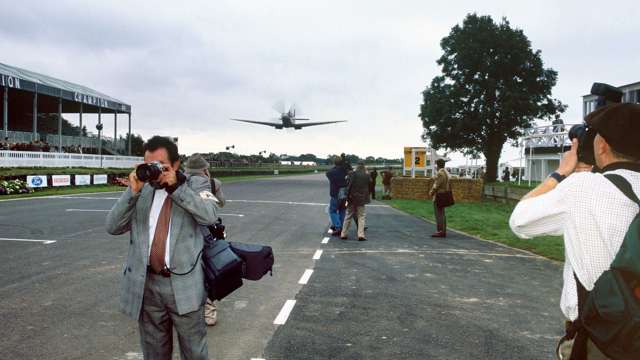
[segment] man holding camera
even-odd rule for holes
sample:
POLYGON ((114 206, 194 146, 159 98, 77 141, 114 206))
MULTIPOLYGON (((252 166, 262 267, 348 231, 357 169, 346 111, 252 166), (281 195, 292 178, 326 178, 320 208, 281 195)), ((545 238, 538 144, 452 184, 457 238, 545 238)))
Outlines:
POLYGON ((144 163, 129 174, 129 186, 108 214, 106 221, 107 231, 114 236, 130 232, 129 250, 122 277, 121 307, 124 313, 139 322, 141 344, 145 359, 170 359, 173 351, 173 328, 175 327, 178 337, 182 359, 208 359, 208 352, 203 308, 206 298, 203 272, 198 255, 203 247, 203 237, 197 224, 210 225, 216 221, 216 206, 212 199, 209 181, 204 177, 193 177, 189 179, 178 170, 180 164, 177 145, 167 138, 155 136, 144 145, 144 163), (177 277, 174 273, 188 273, 177 277))
POLYGON ((514 233, 523 239, 544 235, 564 235, 565 254, 564 283, 560 304, 562 312, 568 320, 566 336, 558 348, 558 359, 607 359, 605 355, 590 339, 578 319, 583 300, 579 306, 579 290, 581 295, 593 289, 596 281, 604 271, 608 270, 618 251, 633 219, 639 212, 638 206, 617 188, 605 175, 610 174, 620 175, 631 185, 633 192, 640 195, 640 104, 609 104, 586 116, 586 132, 591 136, 581 136, 581 140, 592 139, 592 148, 591 141, 580 142, 574 138, 571 150, 564 155, 556 172, 552 173, 544 182, 524 197, 515 208, 510 219, 510 226, 514 233), (593 151, 594 165, 601 169, 601 173, 592 172, 577 160, 584 157, 583 151, 593 151))

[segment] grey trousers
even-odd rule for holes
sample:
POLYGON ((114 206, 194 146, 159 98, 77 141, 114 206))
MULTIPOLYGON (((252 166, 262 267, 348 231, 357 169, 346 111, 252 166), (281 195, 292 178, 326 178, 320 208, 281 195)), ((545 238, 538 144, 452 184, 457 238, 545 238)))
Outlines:
POLYGON ((365 238, 365 233, 364 231, 366 218, 365 205, 358 206, 348 205, 346 215, 343 225, 342 230, 341 237, 346 237, 348 234, 348 232, 352 219, 357 219, 357 234, 358 238, 365 238))
POLYGON ((435 201, 433 201, 434 207, 434 212, 437 225, 437 231, 447 232, 446 231, 446 221, 445 208, 440 208, 437 206, 435 201))
POLYGON ((170 360, 173 352, 173 328, 175 327, 179 341, 181 360, 202 360, 209 359, 206 337, 207 329, 204 317, 204 307, 190 313, 179 315, 177 309, 170 278, 159 275, 148 273, 145 283, 143 302, 139 323, 140 339, 145 360, 170 360))

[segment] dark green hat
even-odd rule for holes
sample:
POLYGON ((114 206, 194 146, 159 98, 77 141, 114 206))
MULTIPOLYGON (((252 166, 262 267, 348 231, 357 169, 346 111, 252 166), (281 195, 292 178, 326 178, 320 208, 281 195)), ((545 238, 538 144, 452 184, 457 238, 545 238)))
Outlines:
POLYGON ((640 104, 626 103, 619 103, 605 106, 589 114, 585 119, 588 126, 596 130, 607 142, 615 151, 623 155, 631 156, 635 158, 640 158, 640 117, 640 104))
POLYGON ((195 154, 197 155, 193 155, 186 161, 185 166, 185 171, 188 172, 195 172, 204 170, 209 168, 209 164, 201 155, 195 154))

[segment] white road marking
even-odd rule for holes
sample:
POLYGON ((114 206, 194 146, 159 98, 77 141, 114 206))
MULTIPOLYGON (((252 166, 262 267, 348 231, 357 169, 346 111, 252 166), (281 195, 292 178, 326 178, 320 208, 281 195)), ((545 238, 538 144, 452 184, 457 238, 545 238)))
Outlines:
MULTIPOLYGON (((67 212, 108 212, 111 210, 109 209, 66 209, 67 212)), ((223 216, 230 216, 243 217, 246 215, 242 214, 223 213, 219 213, 216 215, 223 216)))
MULTIPOLYGON (((478 256, 501 257, 534 258, 542 259, 537 255, 500 253, 494 252, 486 252, 457 249, 417 250, 397 249, 379 249, 363 250, 341 249, 326 250, 332 254, 340 255, 341 254, 418 254, 418 256, 424 257, 424 254, 441 254, 467 256, 478 256)), ((308 254, 315 250, 312 249, 293 249, 289 250, 283 250, 278 252, 279 254, 286 255, 308 254)))
MULTIPOLYGON (((231 202, 252 203, 275 204, 288 205, 298 205, 319 206, 325 206, 328 204, 324 203, 302 202, 281 201, 265 200, 227 200, 227 202, 231 202)), ((383 207, 387 208, 391 206, 387 205, 369 205, 369 204, 365 207, 383 207)))
POLYGON ((323 252, 323 250, 316 250, 313 256, 313 260, 319 260, 323 252))
POLYGON ((66 209, 66 212, 108 212, 111 210, 107 209, 66 209))
POLYGON ((286 322, 288 318, 296 303, 296 300, 287 300, 283 306, 280 312, 277 316, 273 323, 275 325, 284 325, 286 322))
POLYGON ((321 243, 323 244, 327 244, 329 242, 330 238, 328 237, 324 237, 321 243))
MULTIPOLYGON (((75 197, 69 195, 65 196, 57 195, 49 195, 45 196, 35 196, 18 198, 8 199, 0 199, 0 202, 15 201, 35 200, 64 198, 73 198, 75 197)), ((99 194, 118 193, 122 193, 122 191, 112 191, 108 192, 104 192, 84 193, 85 194, 99 194)), ((94 199, 106 199, 102 197, 101 197, 97 197, 94 199)), ((111 199, 119 199, 117 198, 108 198, 111 199)))
POLYGON ((117 200, 120 198, 118 197, 97 197, 77 196, 52 196, 46 198, 65 199, 73 199, 92 200, 117 200))
POLYGON ((308 269, 307 268, 299 280, 298 284, 305 285, 307 284, 309 280, 311 275, 313 274, 314 270, 308 269))
POLYGON ((8 238, 0 238, 0 241, 11 241, 30 242, 37 242, 42 243, 45 245, 47 245, 52 244, 57 242, 57 240, 44 240, 28 239, 8 238))

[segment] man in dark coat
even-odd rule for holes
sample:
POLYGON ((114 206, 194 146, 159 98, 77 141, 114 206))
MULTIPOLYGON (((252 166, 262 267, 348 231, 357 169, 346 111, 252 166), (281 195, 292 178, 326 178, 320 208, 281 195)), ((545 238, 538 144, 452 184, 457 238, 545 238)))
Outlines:
POLYGON ((366 241, 365 234, 365 219, 366 215, 364 206, 370 202, 369 190, 370 180, 371 179, 363 163, 359 163, 355 171, 351 174, 348 189, 348 198, 347 211, 342 228, 341 239, 346 240, 349 227, 352 219, 357 215, 357 232, 359 241, 366 241))
POLYGON ((376 192, 376 185, 378 174, 376 169, 375 168, 370 171, 371 182, 370 187, 371 198, 375 200, 376 192))
POLYGON ((326 172, 326 177, 328 178, 330 185, 330 195, 329 214, 331 221, 333 231, 331 235, 340 236, 345 216, 345 209, 344 204, 341 203, 341 199, 339 199, 341 190, 339 190, 347 187, 347 172, 343 165, 342 160, 339 158, 336 159, 334 167, 326 172))

